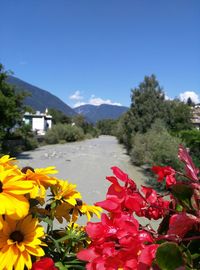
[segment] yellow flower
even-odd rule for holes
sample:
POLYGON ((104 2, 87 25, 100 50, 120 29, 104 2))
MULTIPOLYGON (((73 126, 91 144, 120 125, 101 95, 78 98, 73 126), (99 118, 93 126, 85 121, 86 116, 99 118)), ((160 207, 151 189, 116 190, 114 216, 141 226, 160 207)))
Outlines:
POLYGON ((87 216, 89 222, 92 216, 93 218, 93 214, 94 214, 99 218, 100 218, 102 210, 102 208, 97 206, 92 205, 88 205, 84 203, 83 203, 81 207, 79 209, 81 213, 87 216))
POLYGON ((55 214, 56 219, 61 223, 63 222, 63 218, 67 220, 66 221, 73 223, 75 223, 77 220, 79 216, 86 215, 89 220, 89 222, 94 213, 99 219, 100 217, 100 212, 102 212, 102 210, 100 207, 92 205, 88 205, 84 203, 80 200, 78 199, 76 202, 78 203, 74 206, 73 206, 68 203, 62 203, 56 207, 55 214))
POLYGON ((11 169, 6 169, 2 166, 0 164, 0 215, 4 215, 12 216, 13 219, 19 219, 27 215, 29 209, 29 205, 28 201, 23 195, 30 192, 33 188, 33 184, 29 181, 24 181, 22 175, 16 175, 14 171, 11 169))
POLYGON ((44 256, 44 252, 40 245, 44 245, 39 238, 44 236, 43 227, 39 226, 37 219, 33 219, 30 215, 19 221, 15 221, 6 217, 3 223, 3 228, 0 232, 0 269, 5 270, 22 270, 26 267, 31 270, 32 266, 31 255, 38 257, 44 256))
POLYGON ((9 155, 5 155, 1 157, 0 160, 0 165, 1 165, 7 168, 12 168, 14 166, 13 161, 16 159, 14 158, 10 158, 10 156, 9 155))
POLYGON ((2 166, 6 169, 13 169, 13 173, 14 171, 16 175, 19 175, 21 173, 20 170, 16 164, 15 165, 16 160, 15 158, 11 158, 9 155, 5 155, 1 157, 0 160, 0 166, 2 166))
POLYGON ((76 199, 80 199, 81 198, 81 194, 75 190, 76 186, 77 185, 75 185, 68 183, 68 181, 61 180, 57 180, 57 185, 54 187, 52 187, 52 192, 54 195, 54 199, 59 201, 66 202, 74 206, 78 203, 77 202, 76 199))
POLYGON ((0 216, 0 231, 3 227, 3 218, 4 217, 0 216))
POLYGON ((39 170, 38 168, 34 169, 30 167, 24 167, 22 170, 22 172, 26 180, 30 180, 32 181, 34 186, 32 192, 30 193, 30 197, 33 198, 39 197, 40 198, 44 199, 46 195, 46 189, 52 185, 54 185, 57 183, 57 179, 53 177, 48 176, 48 174, 53 174, 57 173, 57 172, 54 167, 40 168, 39 170))

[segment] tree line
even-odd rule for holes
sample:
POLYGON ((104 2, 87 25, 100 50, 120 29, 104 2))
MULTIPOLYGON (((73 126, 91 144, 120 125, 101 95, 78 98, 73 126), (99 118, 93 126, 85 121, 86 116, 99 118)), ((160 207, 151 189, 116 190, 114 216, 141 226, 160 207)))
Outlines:
MULTIPOLYGON (((179 166, 177 158, 178 145, 182 143, 190 149, 190 153, 197 164, 200 164, 200 131, 194 129, 191 121, 192 115, 190 106, 194 105, 190 97, 186 105, 178 99, 170 100, 166 100, 164 91, 161 87, 155 75, 145 76, 143 81, 135 88, 131 90, 131 104, 129 109, 120 119, 116 120, 109 119, 98 121, 95 126, 89 123, 80 115, 73 117, 69 117, 58 110, 50 108, 48 112, 52 115, 53 125, 52 129, 47 132, 44 138, 46 143, 61 143, 95 137, 101 134, 117 136, 119 142, 124 144, 134 164, 140 165, 147 164, 151 165, 155 164, 179 166)), ((0 153, 13 153, 33 149, 39 145, 36 138, 30 127, 23 123, 23 116, 26 110, 33 112, 33 109, 25 106, 23 102, 28 93, 16 92, 14 87, 6 83, 6 79, 9 74, 0 63, 0 111, 1 115, 0 120, 0 153), (16 139, 21 142, 16 145, 11 144, 16 139)))

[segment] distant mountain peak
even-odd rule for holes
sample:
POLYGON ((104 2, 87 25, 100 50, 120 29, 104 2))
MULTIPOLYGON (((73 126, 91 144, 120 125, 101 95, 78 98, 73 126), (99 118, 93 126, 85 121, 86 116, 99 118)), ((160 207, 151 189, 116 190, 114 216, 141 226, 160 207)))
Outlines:
POLYGON ((100 120, 107 119, 116 119, 118 118, 128 110, 128 107, 116 105, 104 104, 98 105, 87 104, 74 108, 74 109, 77 113, 82 115, 89 121, 93 123, 95 123, 100 120))

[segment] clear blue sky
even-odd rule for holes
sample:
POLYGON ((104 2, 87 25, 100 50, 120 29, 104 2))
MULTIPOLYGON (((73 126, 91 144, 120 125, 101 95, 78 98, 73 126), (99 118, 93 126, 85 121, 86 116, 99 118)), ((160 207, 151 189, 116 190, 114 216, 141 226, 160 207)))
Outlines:
POLYGON ((12 70, 16 77, 47 90, 61 98, 65 102, 72 106, 77 102, 86 102, 90 100, 94 103, 96 98, 119 103, 126 106, 130 106, 130 89, 136 87, 143 79, 145 75, 155 74, 169 97, 176 97, 186 91, 194 91, 200 98, 200 0, 194 0, 53 0, 7 0, 1 1, 0 46, 0 60, 7 70, 12 70))

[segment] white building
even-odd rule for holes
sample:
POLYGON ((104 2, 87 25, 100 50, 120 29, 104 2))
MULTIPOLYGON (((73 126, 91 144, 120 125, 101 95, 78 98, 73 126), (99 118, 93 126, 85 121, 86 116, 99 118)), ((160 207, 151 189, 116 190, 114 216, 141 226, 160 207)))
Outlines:
POLYGON ((192 109, 192 122, 195 127, 199 130, 200 130, 200 104, 196 104, 192 109))
POLYGON ((48 110, 46 109, 45 113, 40 113, 40 111, 38 111, 34 114, 27 112, 24 115, 23 120, 25 124, 27 124, 31 125, 32 129, 32 131, 36 132, 36 134, 41 135, 45 135, 46 131, 52 127, 52 116, 50 115, 48 115, 48 110))

